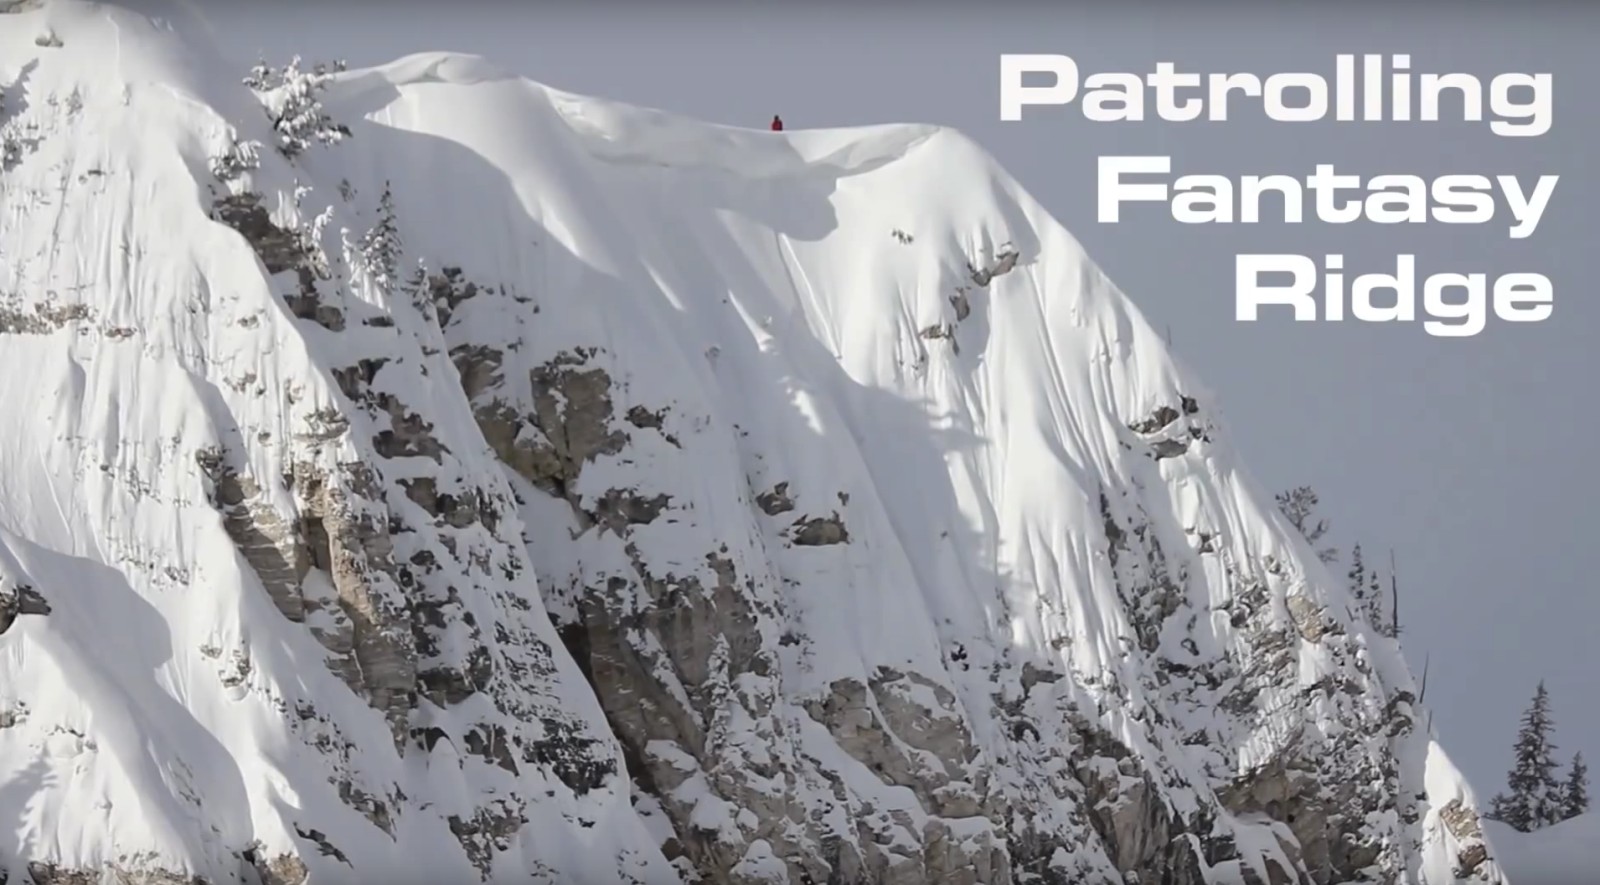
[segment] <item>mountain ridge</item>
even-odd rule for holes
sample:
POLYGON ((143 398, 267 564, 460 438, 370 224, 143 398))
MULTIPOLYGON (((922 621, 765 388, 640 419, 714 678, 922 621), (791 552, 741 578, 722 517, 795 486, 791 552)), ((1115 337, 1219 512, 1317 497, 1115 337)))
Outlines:
POLYGON ((317 97, 349 137, 282 157, 262 107, 177 5, 50 2, 0 35, 1 126, 21 148, 0 176, 6 368, 36 380, 0 398, 20 426, 0 443, 6 583, 38 594, 51 612, 19 615, 1 637, 0 815, 21 821, 0 865, 44 885, 108 866, 150 875, 277 883, 389 875, 527 881, 1117 881, 1140 869, 1171 882, 1503 881, 1478 830, 1471 792, 1416 720, 1410 676, 1397 650, 1354 619, 1339 586, 1232 459, 1214 402, 1067 233, 973 141, 949 129, 910 125, 773 133, 718 127, 535 85, 472 57, 436 52, 332 76, 317 97), (105 588, 86 602, 67 587, 105 588))

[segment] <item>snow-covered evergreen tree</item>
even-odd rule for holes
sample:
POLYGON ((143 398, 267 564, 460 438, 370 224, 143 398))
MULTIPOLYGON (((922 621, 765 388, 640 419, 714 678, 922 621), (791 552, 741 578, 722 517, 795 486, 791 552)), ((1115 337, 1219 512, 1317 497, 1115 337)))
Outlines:
POLYGON ((1351 567, 1347 573, 1347 588, 1354 605, 1356 615, 1363 618, 1367 617, 1368 600, 1367 571, 1362 552, 1361 545, 1358 543, 1353 545, 1351 553, 1352 559, 1351 567))
POLYGON ((1276 501, 1281 511, 1313 547, 1319 559, 1329 564, 1338 558, 1337 550, 1331 547, 1317 548, 1317 543, 1328 531, 1328 521, 1315 517, 1315 511, 1320 501, 1315 491, 1308 486, 1301 486, 1276 495, 1276 501))
POLYGON ((1520 810, 1514 806, 1510 797, 1504 793, 1498 793, 1490 799, 1490 809, 1483 815, 1488 819, 1501 822, 1520 830, 1521 828, 1515 821, 1520 819, 1519 814, 1520 810))
POLYGON ((1541 680, 1530 706, 1524 714, 1514 750, 1514 764, 1508 775, 1508 793, 1494 796, 1489 817, 1501 821, 1522 832, 1528 832, 1560 821, 1564 810, 1565 788, 1555 777, 1556 764, 1553 757, 1555 746, 1552 739, 1554 724, 1547 690, 1541 680))
POLYGON ((1347 576, 1349 580, 1349 587, 1352 598, 1360 604, 1364 604, 1367 592, 1366 579, 1366 572, 1360 544, 1356 543, 1351 550, 1352 564, 1347 576))
POLYGON ((254 140, 240 140, 235 136, 230 139, 229 145, 223 153, 212 158, 210 165, 211 173, 221 180, 228 181, 236 179, 248 172, 259 168, 259 159, 260 143, 254 140))
POLYGON ((1391 594, 1384 588, 1381 574, 1376 568, 1369 571, 1369 583, 1365 595, 1365 613, 1368 620, 1380 635, 1390 638, 1397 638, 1394 621, 1393 600, 1391 594))
POLYGON ((265 59, 259 59, 242 81, 244 85, 259 93, 268 92, 282 85, 282 78, 279 72, 266 63, 265 59))
POLYGON ((1571 819, 1587 812, 1589 805, 1587 768, 1581 752, 1574 755, 1563 790, 1563 798, 1562 820, 1571 819))
POLYGON ((390 185, 386 182, 379 200, 377 222, 360 240, 359 249, 365 272, 375 284, 387 290, 396 283, 400 258, 403 252, 390 185))
POLYGON ((430 286, 430 274, 425 258, 418 258, 416 266, 401 285, 401 293, 409 299, 415 309, 430 322, 438 323, 438 305, 432 300, 430 286))
POLYGON ((337 143, 350 135, 348 128, 332 120, 325 112, 318 96, 334 73, 346 69, 342 61, 331 66, 318 63, 310 72, 301 69, 301 56, 296 56, 282 69, 274 69, 263 61, 257 62, 243 80, 245 84, 262 95, 278 139, 278 148, 287 157, 298 156, 314 142, 328 145, 337 143))
POLYGON ((1391 638, 1395 637, 1392 599, 1384 587, 1381 574, 1377 568, 1367 568, 1360 544, 1355 544, 1351 550, 1352 564, 1347 574, 1350 592, 1359 613, 1379 635, 1391 638))

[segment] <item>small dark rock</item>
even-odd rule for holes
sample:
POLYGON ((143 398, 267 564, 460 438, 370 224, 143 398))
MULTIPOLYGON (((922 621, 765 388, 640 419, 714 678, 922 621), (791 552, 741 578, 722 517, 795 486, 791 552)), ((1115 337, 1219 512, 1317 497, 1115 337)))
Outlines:
POLYGON ((1168 406, 1164 405, 1157 408, 1148 418, 1130 425, 1130 429, 1142 434, 1154 433, 1168 426, 1180 418, 1178 411, 1168 406))
POLYGON ((790 484, 786 481, 777 483, 772 490, 757 495, 756 501, 759 507, 768 515, 773 516, 793 510, 795 506, 787 491, 790 484))
POLYGON ((959 321, 965 320, 970 315, 971 309, 970 302, 964 290, 950 297, 949 301, 955 311, 956 320, 959 321))
POLYGON ((25 615, 49 615, 52 609, 42 596, 29 586, 22 585, 7 589, 0 589, 0 634, 7 632, 18 616, 25 615))
POLYGON ((848 543, 849 537, 844 525, 837 512, 827 517, 802 518, 794 524, 795 531, 793 535, 794 543, 804 546, 824 546, 848 543))

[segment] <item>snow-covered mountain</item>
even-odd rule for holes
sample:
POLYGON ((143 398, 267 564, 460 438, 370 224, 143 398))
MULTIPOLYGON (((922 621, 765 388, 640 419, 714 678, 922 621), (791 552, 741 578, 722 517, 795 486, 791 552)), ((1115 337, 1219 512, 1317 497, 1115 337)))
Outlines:
POLYGON ((1067 233, 975 144, 946 128, 905 125, 780 133, 724 128, 550 89, 465 55, 429 54, 331 77, 323 90, 243 84, 249 61, 219 59, 202 22, 179 6, 0 1, 0 606, 0 883, 674 882, 745 883, 1502 883, 1468 788, 1422 723, 1399 652, 1355 617, 1345 593, 1233 458, 1215 403, 1067 233), (268 115, 289 105, 283 132, 329 136, 285 146, 268 115))

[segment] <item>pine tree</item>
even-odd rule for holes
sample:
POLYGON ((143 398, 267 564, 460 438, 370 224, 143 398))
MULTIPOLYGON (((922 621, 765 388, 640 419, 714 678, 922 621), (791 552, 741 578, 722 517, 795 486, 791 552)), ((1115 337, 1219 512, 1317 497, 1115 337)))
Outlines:
POLYGON ((1376 568, 1369 573, 1369 584, 1364 596, 1364 612, 1367 619, 1378 634, 1393 639, 1392 618, 1388 599, 1383 590, 1381 576, 1376 568))
POLYGON ((269 91, 276 88, 282 84, 282 76, 263 60, 259 59, 252 67, 242 82, 249 88, 259 93, 269 91))
POLYGON ((402 293, 409 297, 414 307, 426 316, 433 316, 436 311, 436 307, 428 296, 429 290, 429 274, 425 259, 419 258, 416 266, 401 288, 402 293))
POLYGON ((1359 542, 1352 547, 1352 565, 1350 570, 1347 574, 1351 596, 1359 604, 1364 604, 1367 591, 1366 584, 1366 573, 1361 551, 1361 547, 1359 542))
POLYGON ((1503 793, 1498 793, 1490 799, 1490 809, 1485 815, 1487 819, 1498 821, 1514 827, 1513 820, 1517 814, 1517 809, 1513 809, 1510 797, 1503 793))
POLYGON ((259 142, 252 140, 239 140, 236 135, 230 141, 228 148, 221 154, 211 159, 210 168, 213 175, 224 181, 230 181, 238 178, 246 173, 259 168, 260 159, 259 154, 261 146, 259 142))
POLYGON ((1563 790, 1563 806, 1561 816, 1562 820, 1570 819, 1586 813, 1589 806, 1587 770, 1581 751, 1574 755, 1563 790))
POLYGON ((278 148, 287 157, 292 158, 303 152, 314 142, 329 145, 338 143, 351 134, 348 128, 333 121, 324 111, 317 93, 324 89, 333 73, 346 69, 341 61, 330 67, 319 63, 310 73, 301 69, 301 58, 297 55, 282 69, 276 69, 259 60, 243 79, 244 84, 262 95, 273 127, 278 137, 278 148))
POLYGON ((1389 636, 1389 619, 1381 587, 1380 574, 1376 568, 1368 570, 1364 560, 1360 544, 1356 544, 1352 549, 1352 566, 1347 574, 1350 591, 1360 617, 1367 621, 1374 631, 1380 635, 1389 636))
POLYGON ((1554 723, 1551 716, 1548 693, 1541 680, 1538 686, 1532 703, 1522 717, 1522 724, 1514 749, 1514 764, 1508 775, 1509 794, 1493 797, 1491 816, 1522 832, 1528 832, 1560 821, 1562 817, 1565 791, 1562 784, 1555 779, 1554 745, 1551 739, 1554 723))
POLYGON ((1338 556, 1336 549, 1329 547, 1317 549, 1316 544, 1328 531, 1327 520, 1315 518, 1315 510, 1320 501, 1314 490, 1305 485, 1276 495, 1276 501, 1280 509, 1290 522, 1314 548, 1319 559, 1326 563, 1334 562, 1338 556))
POLYGON ((376 284, 386 289, 396 283, 399 261, 403 250, 390 185, 386 182, 379 200, 377 223, 361 238, 360 249, 367 272, 376 284))

